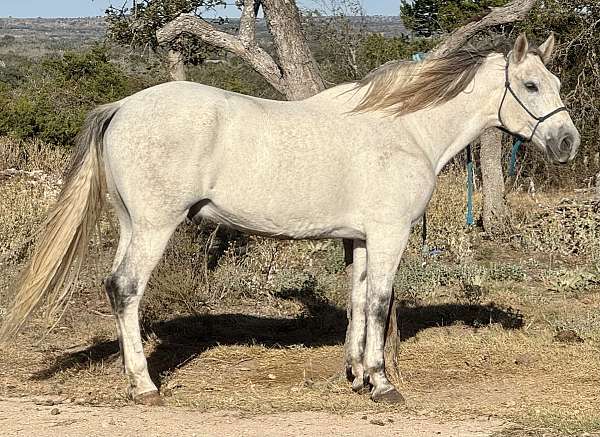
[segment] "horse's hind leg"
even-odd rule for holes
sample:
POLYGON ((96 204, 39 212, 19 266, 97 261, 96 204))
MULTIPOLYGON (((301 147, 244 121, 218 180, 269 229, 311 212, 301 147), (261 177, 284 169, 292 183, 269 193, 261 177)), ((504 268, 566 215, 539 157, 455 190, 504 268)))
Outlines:
MULTIPOLYGON (((116 251, 111 270, 111 275, 114 274, 121 263, 126 250, 129 245, 131 238, 132 225, 130 216, 117 190, 113 187, 109 185, 109 187, 112 203, 116 213, 119 223, 119 239, 116 251)), ((117 333, 121 358, 124 365, 123 346, 122 336, 120 326, 117 322, 117 333)), ((106 287, 106 291, 114 313, 115 303, 113 297, 112 289, 106 287)))
POLYGON ((147 217, 137 223, 134 219, 131 223, 131 237, 126 249, 123 253, 121 262, 106 280, 105 285, 116 319, 125 369, 129 382, 130 394, 135 402, 153 405, 161 403, 157 390, 149 375, 141 338, 138 313, 140 301, 149 278, 152 271, 160 259, 169 240, 176 227, 186 216, 182 213, 169 218, 161 217, 156 219, 147 217))

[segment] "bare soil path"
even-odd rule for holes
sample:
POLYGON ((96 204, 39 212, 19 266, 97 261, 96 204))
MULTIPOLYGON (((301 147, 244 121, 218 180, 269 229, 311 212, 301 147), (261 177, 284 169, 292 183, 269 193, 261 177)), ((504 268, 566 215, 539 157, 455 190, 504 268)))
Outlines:
POLYGON ((497 419, 473 419, 457 422, 441 422, 428 417, 419 417, 396 413, 375 414, 371 415, 360 413, 342 416, 323 412, 298 412, 246 417, 238 412, 201 412, 178 407, 147 408, 134 406, 114 407, 101 407, 72 404, 40 405, 40 401, 33 398, 1 398, 0 403, 0 434, 4 437, 52 436, 79 437, 114 436, 129 437, 176 436, 197 437, 284 437, 293 436, 370 437, 376 435, 380 437, 394 436, 415 437, 441 436, 448 437, 486 437, 502 431, 508 424, 497 419))

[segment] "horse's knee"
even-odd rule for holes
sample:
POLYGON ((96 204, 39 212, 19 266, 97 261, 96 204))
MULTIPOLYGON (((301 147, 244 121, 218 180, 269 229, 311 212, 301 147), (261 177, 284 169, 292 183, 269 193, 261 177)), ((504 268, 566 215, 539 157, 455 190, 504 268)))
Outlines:
POLYGON ((132 300, 137 297, 137 286, 135 280, 117 272, 108 276, 104 282, 107 295, 115 314, 121 314, 132 300))

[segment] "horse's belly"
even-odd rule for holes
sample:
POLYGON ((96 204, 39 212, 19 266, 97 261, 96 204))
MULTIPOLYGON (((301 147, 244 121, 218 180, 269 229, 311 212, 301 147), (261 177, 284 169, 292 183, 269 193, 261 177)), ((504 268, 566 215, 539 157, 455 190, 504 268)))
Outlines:
POLYGON ((317 239, 332 238, 365 239, 365 233, 359 226, 350 225, 342 220, 309 219, 300 217, 275 217, 253 212, 245 212, 217 205, 211 201, 206 200, 202 202, 193 217, 194 221, 201 217, 251 234, 290 239, 317 239))

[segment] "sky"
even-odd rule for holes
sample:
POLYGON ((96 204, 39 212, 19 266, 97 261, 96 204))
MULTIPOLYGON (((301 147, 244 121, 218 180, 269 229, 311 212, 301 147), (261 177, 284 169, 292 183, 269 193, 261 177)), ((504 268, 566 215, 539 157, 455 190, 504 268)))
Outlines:
MULTIPOLYGON (((120 6, 128 0, 0 0, 0 17, 75 17, 104 15, 104 12, 109 5, 120 6)), ((368 15, 399 15, 399 0, 362 0, 363 7, 368 15)), ((232 5, 220 10, 212 15, 228 16, 239 16, 233 0, 229 0, 232 5)), ((313 8, 321 1, 317 0, 300 0, 299 5, 309 8, 313 8)))

